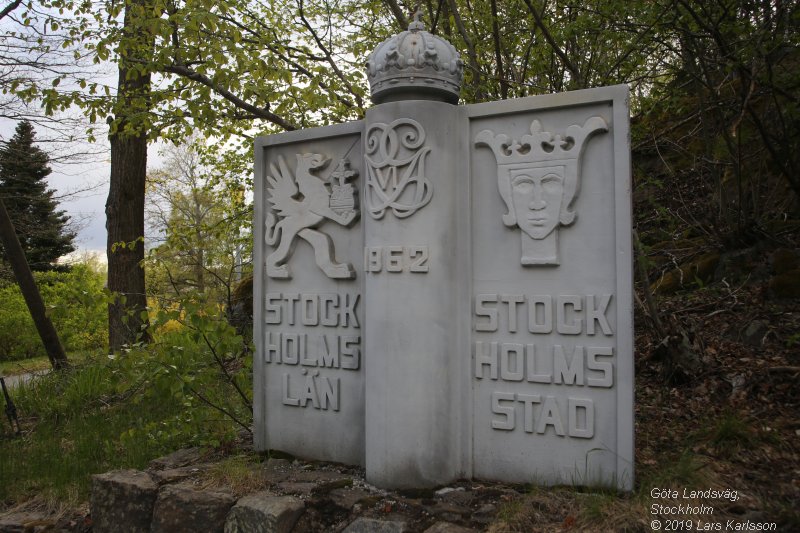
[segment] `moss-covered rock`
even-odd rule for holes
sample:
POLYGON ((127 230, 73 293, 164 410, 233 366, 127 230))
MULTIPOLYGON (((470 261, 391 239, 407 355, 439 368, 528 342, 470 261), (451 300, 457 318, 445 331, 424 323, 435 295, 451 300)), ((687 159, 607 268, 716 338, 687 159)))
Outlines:
POLYGON ((720 261, 720 254, 715 252, 702 255, 694 260, 683 265, 679 268, 673 269, 665 273, 656 281, 651 286, 651 290, 657 294, 671 294, 681 289, 699 285, 701 283, 707 283, 713 279, 715 271, 720 261))
POLYGON ((800 268, 790 270, 777 275, 772 278, 769 283, 769 291, 772 296, 776 298, 800 298, 800 268))
POLYGON ((249 336, 249 332, 252 331, 253 321, 253 276, 248 276, 236 285, 232 291, 231 304, 227 311, 228 320, 231 325, 235 327, 238 333, 244 335, 249 336))
POLYGON ((660 269, 667 266, 674 261, 675 256, 684 256, 703 249, 707 247, 707 243, 704 237, 696 237, 692 238, 671 238, 664 240, 660 240, 646 247, 647 252, 646 263, 649 269, 655 268, 660 269))

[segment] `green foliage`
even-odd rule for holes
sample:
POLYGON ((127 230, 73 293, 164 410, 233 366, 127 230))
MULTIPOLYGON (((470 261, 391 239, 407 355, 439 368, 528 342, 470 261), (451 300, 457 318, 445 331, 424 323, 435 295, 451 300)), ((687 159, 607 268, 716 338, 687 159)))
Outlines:
POLYGON ((39 495, 78 503, 88 497, 89 475, 117 468, 142 468, 151 459, 185 446, 222 446, 232 441, 239 431, 251 425, 251 397, 248 391, 251 378, 251 360, 242 339, 219 317, 210 315, 189 300, 177 311, 159 313, 154 322, 160 326, 171 320, 180 321, 183 327, 159 334, 154 343, 146 347, 133 347, 112 358, 102 357, 62 372, 52 372, 12 391, 24 429, 22 438, 0 440, 0 501, 15 502, 39 495))
MULTIPOLYGON (((107 295, 104 290, 105 275, 88 264, 78 264, 73 266, 70 272, 40 272, 33 274, 50 317, 66 351, 101 350, 107 345, 107 295)), ((0 287, 0 301, 4 302, 0 308, 0 360, 18 360, 44 355, 45 351, 19 288, 16 284, 8 283, 0 287)))
POLYGON ((749 423, 746 419, 739 414, 734 412, 726 412, 718 419, 712 428, 708 432, 708 440, 710 445, 719 453, 725 455, 734 454, 743 448, 746 449, 751 447, 756 441, 756 435, 749 423))
POLYGON ((231 307, 233 285, 250 271, 249 259, 252 248, 251 228, 252 206, 247 203, 247 187, 241 180, 243 161, 233 152, 220 152, 213 146, 205 146, 197 139, 188 144, 164 150, 166 166, 148 176, 148 211, 150 225, 161 234, 150 239, 160 244, 150 249, 146 261, 148 273, 148 294, 156 307, 170 307, 174 301, 188 295, 225 307, 231 307))
POLYGON ((197 432, 198 425, 218 423, 227 430, 224 434, 218 432, 204 441, 200 435, 191 435, 195 442, 217 446, 223 438, 232 438, 234 428, 249 429, 252 405, 251 381, 252 363, 249 347, 219 313, 213 314, 191 300, 184 300, 177 309, 169 311, 161 310, 152 320, 154 328, 174 321, 183 325, 180 329, 159 333, 149 351, 150 357, 144 361, 124 356, 120 358, 120 364, 131 373, 142 375, 157 396, 166 398, 170 396, 185 407, 185 412, 175 419, 171 430, 175 435, 187 431, 197 432))
POLYGON ((49 159, 46 153, 34 145, 35 137, 33 126, 28 121, 22 121, 17 125, 15 135, 0 150, 0 195, 6 207, 31 270, 36 271, 44 271, 58 268, 53 264, 58 258, 75 250, 72 242, 76 235, 68 230, 66 226, 69 219, 65 212, 57 210, 57 203, 54 198, 55 191, 47 188, 46 178, 50 174, 49 159))
POLYGON ((796 333, 791 335, 785 340, 786 347, 790 348, 791 347, 796 345, 800 345, 800 333, 796 333))

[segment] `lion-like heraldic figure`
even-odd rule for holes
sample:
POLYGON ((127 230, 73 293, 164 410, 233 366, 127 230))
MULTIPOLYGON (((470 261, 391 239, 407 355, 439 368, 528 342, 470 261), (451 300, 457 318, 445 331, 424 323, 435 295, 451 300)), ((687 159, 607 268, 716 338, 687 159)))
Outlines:
POLYGON ((316 229, 328 218, 344 226, 350 225, 357 217, 357 211, 351 210, 339 213, 330 207, 331 193, 323 180, 311 173, 325 167, 331 160, 320 154, 307 153, 297 154, 296 181, 282 156, 278 158, 278 167, 270 163, 270 171, 267 177, 269 201, 273 208, 266 216, 265 243, 273 247, 278 242, 277 248, 266 257, 267 275, 272 278, 291 278, 286 262, 291 256, 298 237, 303 238, 313 247, 317 264, 329 278, 348 279, 355 276, 352 266, 346 263, 336 263, 334 257, 334 247, 330 236, 316 229), (280 218, 276 224, 275 212, 280 218))

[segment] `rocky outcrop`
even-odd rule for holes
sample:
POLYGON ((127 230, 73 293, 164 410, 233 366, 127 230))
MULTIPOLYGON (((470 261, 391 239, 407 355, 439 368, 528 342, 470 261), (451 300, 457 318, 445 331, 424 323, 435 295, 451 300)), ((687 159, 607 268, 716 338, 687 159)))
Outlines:
POLYGON ((383 520, 361 517, 352 522, 342 533, 405 533, 408 531, 406 521, 400 520, 383 520))
POLYGON ((424 531, 424 533, 476 533, 476 530, 470 528, 466 528, 458 525, 447 522, 438 522, 432 526, 424 531))

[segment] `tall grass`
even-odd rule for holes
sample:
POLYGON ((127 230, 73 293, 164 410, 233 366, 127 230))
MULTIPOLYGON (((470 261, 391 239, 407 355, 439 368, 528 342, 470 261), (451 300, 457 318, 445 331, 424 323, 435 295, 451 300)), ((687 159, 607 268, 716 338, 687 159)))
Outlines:
MULTIPOLYGON (((215 445, 235 437, 237 426, 215 409, 194 397, 191 391, 202 390, 204 398, 249 421, 249 414, 242 405, 231 405, 235 399, 200 346, 183 335, 144 349, 134 349, 112 361, 106 357, 90 359, 66 371, 39 376, 13 389, 12 393, 23 428, 22 436, 13 436, 6 422, 0 431, 0 509, 26 500, 34 496, 69 504, 75 504, 88 499, 91 475, 119 468, 143 468, 149 460, 182 447, 198 445, 215 445)), ((242 374, 247 374, 248 366, 244 364, 242 374)))

